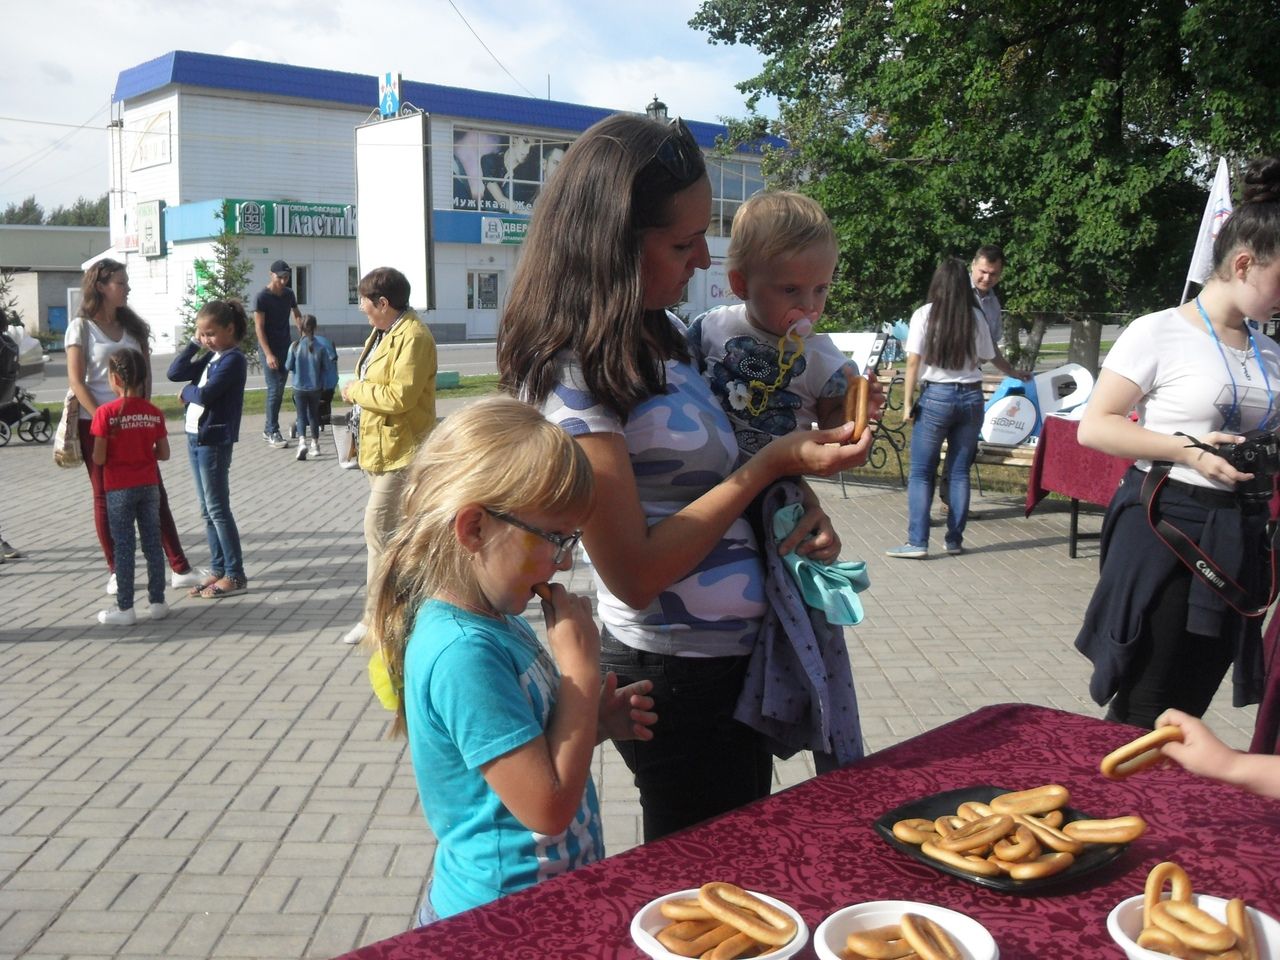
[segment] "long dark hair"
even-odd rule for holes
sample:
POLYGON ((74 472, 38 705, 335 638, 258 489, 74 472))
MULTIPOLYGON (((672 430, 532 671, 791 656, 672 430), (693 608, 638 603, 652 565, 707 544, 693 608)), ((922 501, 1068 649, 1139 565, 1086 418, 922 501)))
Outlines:
POLYGON ((962 260, 953 257, 943 260, 935 271, 928 290, 929 310, 923 357, 927 364, 947 369, 960 369, 974 365, 976 358, 975 340, 977 317, 975 311, 977 303, 973 293, 967 268, 962 260))
POLYGON ((1253 159, 1246 171, 1240 204, 1227 219, 1215 239, 1213 251, 1214 273, 1219 275, 1235 250, 1240 247, 1249 249, 1261 263, 1270 263, 1280 251, 1280 156, 1271 156, 1253 159))
POLYGON ((683 338, 662 310, 645 310, 641 265, 642 231, 670 223, 672 197, 706 177, 703 154, 682 123, 668 125, 635 115, 618 114, 594 124, 572 146, 537 200, 528 237, 514 276, 497 343, 501 386, 510 392, 541 405, 556 382, 556 353, 566 347, 576 354, 587 387, 596 400, 625 420, 636 405, 665 388, 665 360, 689 358, 683 338))
MULTIPOLYGON (((81 299, 78 316, 94 321, 103 306, 103 296, 97 285, 109 283, 114 275, 126 272, 126 265, 109 257, 97 261, 86 270, 82 278, 81 299)), ((115 317, 125 332, 137 340, 144 355, 149 355, 151 335, 149 325, 126 304, 117 309, 115 317)))

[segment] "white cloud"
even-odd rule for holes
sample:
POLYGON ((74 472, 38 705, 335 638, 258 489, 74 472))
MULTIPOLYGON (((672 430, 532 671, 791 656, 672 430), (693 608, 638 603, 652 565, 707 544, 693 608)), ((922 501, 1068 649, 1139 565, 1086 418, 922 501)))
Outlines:
POLYGON ((34 193, 46 209, 105 191, 108 185, 106 110, 119 73, 177 48, 365 74, 397 69, 405 79, 522 95, 546 96, 549 76, 551 98, 613 109, 642 109, 655 93, 676 113, 700 121, 744 113, 743 99, 733 85, 759 71, 759 57, 752 51, 713 45, 686 24, 698 7, 696 0, 648 0, 644 3, 585 4, 571 0, 522 0, 520 4, 454 0, 470 25, 516 80, 502 70, 445 0, 197 0, 119 0, 108 8, 85 0, 48 0, 9 4, 0 41, 0 88, 6 92, 0 111, 0 207, 34 193), (86 131, 16 122, 10 117, 75 125, 94 119, 86 131), (49 147, 66 137, 61 149, 49 147))

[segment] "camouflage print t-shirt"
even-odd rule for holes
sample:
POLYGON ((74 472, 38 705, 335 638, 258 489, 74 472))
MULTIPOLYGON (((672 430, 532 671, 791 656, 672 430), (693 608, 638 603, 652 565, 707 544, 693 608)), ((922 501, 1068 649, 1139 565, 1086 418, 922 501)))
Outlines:
MULTIPOLYGON (((586 390, 577 361, 566 352, 560 359, 560 380, 542 407, 545 415, 573 436, 604 433, 621 433, 628 449, 642 507, 650 526, 676 513, 715 486, 735 468, 740 454, 733 430, 705 381, 688 362, 666 362, 667 392, 650 397, 633 410, 625 425, 586 390)), ((689 575, 665 589, 645 610, 632 609, 614 596, 596 573, 599 613, 610 634, 631 647, 661 654, 712 656, 749 654, 766 608, 763 565, 754 533, 746 519, 739 518, 729 527, 718 544, 689 575)), ((609 509, 607 489, 598 490, 596 509, 609 509)))

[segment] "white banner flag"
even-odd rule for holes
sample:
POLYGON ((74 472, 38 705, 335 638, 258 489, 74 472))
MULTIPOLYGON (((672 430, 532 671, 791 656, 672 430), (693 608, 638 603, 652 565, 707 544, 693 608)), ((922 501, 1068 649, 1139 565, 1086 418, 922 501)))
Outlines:
POLYGON ((1212 189, 1202 218, 1183 293, 1184 301, 1191 283, 1203 284, 1211 275, 1213 263, 1213 245, 1220 228, 1233 209, 1230 190, 1228 168, 1225 158, 1220 158, 1212 189))

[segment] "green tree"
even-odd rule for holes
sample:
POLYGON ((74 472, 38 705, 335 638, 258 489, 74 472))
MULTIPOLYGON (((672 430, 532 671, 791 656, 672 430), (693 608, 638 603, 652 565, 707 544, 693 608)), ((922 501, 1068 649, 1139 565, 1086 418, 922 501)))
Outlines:
POLYGON ((718 42, 749 44, 766 57, 761 73, 740 83, 752 115, 730 124, 735 139, 777 133, 791 148, 767 152, 765 171, 770 183, 802 189, 827 207, 841 239, 842 265, 829 307, 844 326, 863 326, 903 316, 922 301, 929 277, 941 255, 969 256, 981 242, 1003 244, 1009 264, 1001 295, 1012 313, 1095 320, 1110 313, 1129 315, 1172 302, 1180 293, 1216 156, 1227 154, 1237 172, 1248 157, 1271 147, 1280 123, 1280 22, 1275 0, 1155 0, 1140 4, 1098 0, 989 0, 981 5, 932 0, 880 0, 852 4, 830 0, 706 0, 690 23, 718 42), (768 97, 777 101, 777 119, 767 120, 756 109, 768 97))
POLYGON ((20 204, 9 203, 0 216, 0 223, 28 225, 43 225, 45 213, 42 206, 36 202, 34 195, 26 197, 20 204))
POLYGON ((17 305, 16 293, 12 291, 12 274, 0 267, 0 311, 4 312, 10 324, 24 324, 22 315, 17 305))
POLYGON ((81 196, 69 207, 57 206, 49 213, 45 221, 47 225, 64 226, 95 226, 104 227, 108 225, 108 193, 103 193, 95 202, 81 196))
MULTIPOLYGON (((189 285, 180 310, 185 334, 189 337, 194 334, 196 318, 201 307, 210 300, 238 299, 245 302, 253 264, 241 254, 241 235, 227 230, 225 210, 213 214, 219 225, 219 232, 214 238, 212 256, 208 258, 197 258, 193 264, 193 280, 189 285)), ((257 338, 252 316, 252 305, 245 303, 249 318, 246 334, 240 345, 252 368, 259 364, 257 338)))

